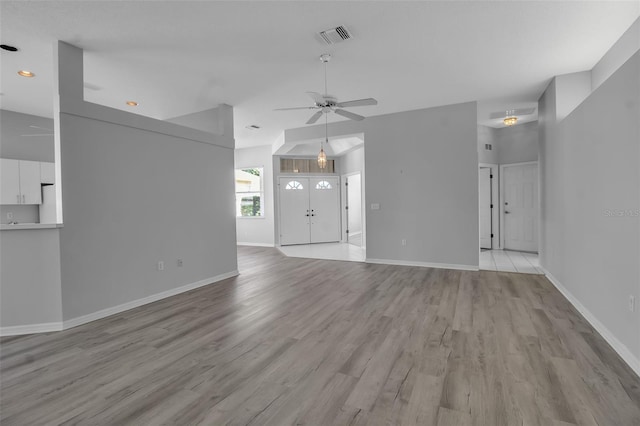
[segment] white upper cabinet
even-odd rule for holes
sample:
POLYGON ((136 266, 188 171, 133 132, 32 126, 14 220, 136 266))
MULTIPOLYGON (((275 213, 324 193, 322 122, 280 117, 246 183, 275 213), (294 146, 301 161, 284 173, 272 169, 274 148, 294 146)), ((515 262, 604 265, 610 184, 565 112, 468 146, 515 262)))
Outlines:
POLYGON ((11 204, 21 204, 20 182, 19 161, 10 159, 0 159, 0 204, 4 205, 11 204))
POLYGON ((0 174, 1 180, 0 184, 1 194, 1 204, 41 204, 42 200, 41 191, 40 162, 8 159, 0 159, 0 174))
POLYGON ((47 162, 40 162, 40 182, 43 184, 55 184, 55 163, 47 162))

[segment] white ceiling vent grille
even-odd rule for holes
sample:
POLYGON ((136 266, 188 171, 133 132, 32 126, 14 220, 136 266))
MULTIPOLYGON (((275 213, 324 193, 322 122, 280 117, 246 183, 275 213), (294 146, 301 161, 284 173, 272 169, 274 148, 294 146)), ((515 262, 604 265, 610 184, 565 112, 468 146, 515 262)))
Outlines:
POLYGON ((323 40, 328 44, 333 44, 345 41, 351 39, 352 37, 351 33, 343 26, 337 26, 339 27, 329 29, 319 33, 323 40))

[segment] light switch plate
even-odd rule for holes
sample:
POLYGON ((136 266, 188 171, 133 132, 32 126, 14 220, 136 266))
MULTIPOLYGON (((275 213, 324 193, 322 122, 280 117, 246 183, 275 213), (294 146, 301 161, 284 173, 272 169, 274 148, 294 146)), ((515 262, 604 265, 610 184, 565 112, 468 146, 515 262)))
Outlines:
POLYGON ((371 206, 371 210, 380 210, 380 204, 378 203, 372 203, 371 206))

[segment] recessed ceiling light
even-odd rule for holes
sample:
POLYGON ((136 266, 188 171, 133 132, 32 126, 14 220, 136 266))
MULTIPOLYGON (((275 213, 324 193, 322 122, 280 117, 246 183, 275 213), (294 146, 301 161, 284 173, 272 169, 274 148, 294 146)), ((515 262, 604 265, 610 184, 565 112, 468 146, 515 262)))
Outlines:
POLYGON ((27 70, 21 70, 17 73, 21 76, 31 78, 31 77, 35 77, 35 75, 34 73, 27 70))
POLYGON ((138 106, 138 103, 134 101, 128 101, 125 103, 129 106, 133 106, 132 107, 138 106))
POLYGON ((18 51, 18 48, 15 47, 10 45, 1 44, 0 47, 2 49, 7 51, 14 52, 18 51))

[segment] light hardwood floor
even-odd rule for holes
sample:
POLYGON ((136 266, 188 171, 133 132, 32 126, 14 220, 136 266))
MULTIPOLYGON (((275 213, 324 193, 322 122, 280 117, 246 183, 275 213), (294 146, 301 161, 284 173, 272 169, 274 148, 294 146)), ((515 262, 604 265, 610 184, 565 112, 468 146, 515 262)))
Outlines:
POLYGON ((472 272, 293 258, 286 258, 275 249, 239 247, 240 276, 62 332, 1 339, 1 425, 80 424, 84 425, 167 424, 335 425, 388 424, 465 426, 470 425, 640 425, 640 380, 543 276, 482 271, 472 272))

